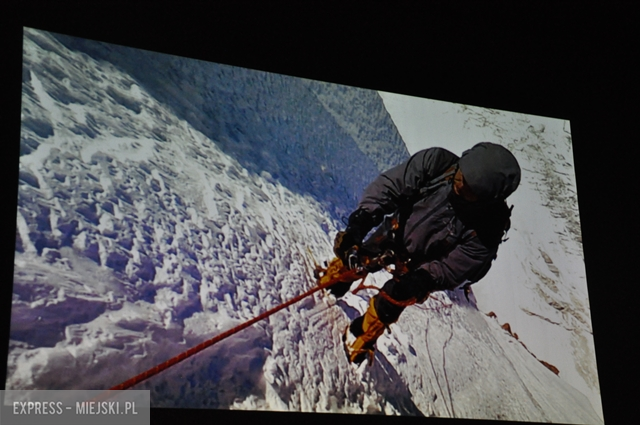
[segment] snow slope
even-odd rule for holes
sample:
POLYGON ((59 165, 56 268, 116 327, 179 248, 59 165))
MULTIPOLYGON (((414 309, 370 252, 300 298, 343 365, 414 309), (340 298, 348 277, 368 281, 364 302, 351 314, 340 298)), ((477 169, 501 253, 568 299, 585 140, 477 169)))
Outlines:
POLYGON ((410 152, 446 142, 446 147, 460 155, 480 140, 488 140, 508 146, 523 166, 523 177, 520 187, 508 200, 514 207, 511 229, 495 263, 485 280, 473 287, 480 309, 486 313, 494 311, 502 323, 507 323, 531 351, 559 369, 561 378, 588 396, 595 409, 602 415, 602 411, 583 255, 571 137, 569 122, 562 120, 385 93, 380 93, 410 152), (522 284, 514 287, 514 278, 522 284))
MULTIPOLYGON (((317 261, 331 258, 332 239, 365 185, 382 169, 409 156, 379 96, 374 92, 150 53, 25 29, 21 155, 10 351, 7 389, 98 389, 113 386, 304 291, 312 285, 313 255, 317 261)), ((586 397, 539 362, 521 343, 457 291, 439 294, 422 305, 407 309, 401 320, 380 341, 374 366, 355 368, 346 363, 339 339, 344 328, 364 308, 371 293, 349 294, 341 300, 319 293, 136 386, 151 391, 152 406, 321 412, 371 413, 583 423, 602 423, 586 397)))

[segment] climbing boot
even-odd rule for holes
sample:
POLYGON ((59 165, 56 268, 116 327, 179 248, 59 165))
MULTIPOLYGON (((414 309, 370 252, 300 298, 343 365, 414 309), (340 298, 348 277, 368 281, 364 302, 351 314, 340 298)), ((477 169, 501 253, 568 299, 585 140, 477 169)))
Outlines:
POLYGON ((374 301, 372 297, 368 308, 364 315, 354 319, 350 325, 345 330, 343 337, 344 348, 349 361, 356 364, 360 364, 367 358, 371 366, 375 352, 375 344, 377 340, 383 333, 387 325, 380 321, 374 306, 374 301))

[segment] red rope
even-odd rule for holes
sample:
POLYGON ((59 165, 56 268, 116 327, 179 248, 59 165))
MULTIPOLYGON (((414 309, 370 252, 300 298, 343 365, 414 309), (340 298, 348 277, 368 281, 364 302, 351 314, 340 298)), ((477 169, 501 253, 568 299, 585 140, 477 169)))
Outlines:
POLYGON ((111 388, 110 391, 125 390, 163 371, 176 364, 201 351, 238 332, 297 302, 318 291, 326 288, 340 281, 352 277, 354 281, 359 278, 357 272, 352 271, 353 276, 341 276, 340 279, 332 279, 325 283, 317 286, 290 300, 261 314, 260 315, 195 346, 188 350, 138 375, 111 388))
POLYGON ((419 301, 414 297, 413 297, 408 300, 403 301, 397 300, 393 298, 383 290, 381 288, 371 285, 364 285, 365 278, 363 278, 359 285, 351 292, 355 294, 361 290, 366 289, 370 289, 377 290, 379 295, 384 298, 391 303, 397 306, 403 307, 407 307, 415 304, 419 301))

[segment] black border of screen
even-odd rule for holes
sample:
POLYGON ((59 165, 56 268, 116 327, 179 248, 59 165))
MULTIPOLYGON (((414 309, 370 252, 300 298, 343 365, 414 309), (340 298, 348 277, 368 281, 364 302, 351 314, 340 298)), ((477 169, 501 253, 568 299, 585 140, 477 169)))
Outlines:
MULTIPOLYGON (((626 387, 638 377, 637 351, 632 347, 636 326, 637 273, 632 272, 638 241, 634 148, 637 135, 632 128, 637 119, 632 106, 637 89, 633 57, 637 50, 637 9, 630 1, 602 7, 566 2, 543 6, 523 5, 516 2, 455 2, 407 3, 355 2, 347 5, 333 1, 301 3, 236 1, 162 6, 158 3, 46 1, 20 1, 9 15, 2 71, 6 104, 3 115, 5 143, 2 158, 4 214, 0 260, 3 286, 1 297, 2 362, 6 365, 15 229, 20 121, 22 26, 199 59, 313 79, 435 99, 571 120, 581 221, 599 375, 606 423, 629 423, 637 391, 626 387)), ((307 423, 408 423, 424 419, 291 413, 159 409, 152 411, 152 423, 175 423, 190 420, 307 423)), ((430 423, 470 423, 466 420, 432 418, 430 423)), ((4 389, 6 371, 3 366, 0 377, 4 389)), ((475 421, 471 423, 509 423, 502 421, 475 421)))

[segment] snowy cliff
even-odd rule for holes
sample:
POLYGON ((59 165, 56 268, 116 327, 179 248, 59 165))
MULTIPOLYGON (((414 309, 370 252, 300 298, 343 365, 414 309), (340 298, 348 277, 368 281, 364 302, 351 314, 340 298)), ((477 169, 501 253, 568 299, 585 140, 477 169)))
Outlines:
MULTIPOLYGON (((110 387, 303 292, 312 285, 313 256, 318 262, 332 257, 332 238, 343 225, 338 220, 352 210, 362 189, 378 172, 408 157, 408 151, 376 92, 145 52, 25 29, 23 88, 23 118, 11 334, 7 389, 97 389, 110 387)), ((420 306, 411 307, 380 341, 374 366, 356 368, 346 363, 339 338, 349 320, 364 310, 371 291, 340 299, 319 293, 214 346, 135 387, 151 390, 152 406, 318 412, 373 413, 576 423, 602 423, 586 397, 546 367, 494 318, 480 312, 472 295, 468 301, 461 292, 439 293, 420 306)), ((373 277, 380 284, 385 276, 373 277)))
POLYGON ((569 121, 385 93, 380 93, 410 153, 446 141, 446 146, 459 155, 479 140, 488 140, 505 145, 516 155, 522 166, 522 180, 519 188, 507 201, 514 207, 508 239, 498 253, 498 257, 488 275, 473 287, 480 310, 486 313, 494 312, 501 323, 506 324, 532 352, 558 369, 563 380, 587 395, 594 408, 602 415, 599 382, 596 363, 579 218, 571 134, 569 121))

